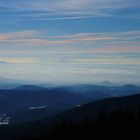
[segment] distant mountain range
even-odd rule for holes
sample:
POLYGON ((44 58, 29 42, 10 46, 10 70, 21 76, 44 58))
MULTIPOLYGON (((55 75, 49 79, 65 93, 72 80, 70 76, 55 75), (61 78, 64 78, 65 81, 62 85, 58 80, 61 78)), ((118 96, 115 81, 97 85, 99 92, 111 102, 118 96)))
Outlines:
POLYGON ((42 85, 46 87, 48 87, 53 86, 53 85, 49 83, 43 84, 40 83, 42 82, 34 81, 30 81, 15 79, 5 78, 0 76, 0 89, 12 89, 13 87, 13 89, 21 86, 22 88, 23 85, 27 86, 25 85, 30 86, 28 85, 33 86, 33 85, 40 86, 41 85, 42 87, 42 85))
POLYGON ((38 86, 30 85, 24 85, 14 88, 14 90, 36 90, 34 91, 39 90, 47 90, 47 88, 38 86))
POLYGON ((133 85, 129 84, 131 85, 119 86, 113 86, 91 85, 75 85, 71 86, 51 87, 47 88, 39 86, 31 85, 25 85, 19 86, 15 88, 4 90, 0 90, 0 115, 7 114, 9 115, 11 119, 10 123, 20 122, 24 122, 29 121, 36 120, 52 116, 53 115, 72 108, 77 106, 78 107, 90 101, 96 101, 102 99, 113 97, 125 96, 130 95, 139 94, 140 92, 140 87, 133 85))
POLYGON ((94 100, 106 98, 119 96, 123 96, 135 94, 140 92, 140 87, 132 84, 127 84, 129 85, 119 86, 112 86, 96 85, 77 85, 65 87, 67 89, 75 93, 89 97, 93 99, 94 100))

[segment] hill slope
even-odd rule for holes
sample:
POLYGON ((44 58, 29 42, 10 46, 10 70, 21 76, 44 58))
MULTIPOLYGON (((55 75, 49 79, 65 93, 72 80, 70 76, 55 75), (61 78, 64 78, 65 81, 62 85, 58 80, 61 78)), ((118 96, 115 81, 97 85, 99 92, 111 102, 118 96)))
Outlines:
POLYGON ((129 96, 121 97, 120 97, 105 99, 98 101, 91 102, 89 103, 64 112, 60 114, 50 118, 46 119, 45 121, 49 123, 54 123, 61 121, 64 117, 67 120, 79 121, 88 117, 90 118, 97 119, 99 114, 104 110, 109 111, 113 111, 119 109, 127 108, 132 109, 136 109, 134 110, 140 109, 140 94, 136 95, 129 96))
POLYGON ((31 121, 32 120, 39 119, 53 115, 60 112, 71 108, 76 106, 78 104, 83 104, 89 101, 90 101, 90 99, 81 95, 78 95, 70 92, 66 90, 58 89, 47 89, 43 90, 0 90, 0 116, 4 114, 8 114, 12 121, 13 122, 31 121), (43 106, 46 106, 46 108, 39 108, 43 106), (37 115, 32 115, 32 113, 35 114, 37 115))
POLYGON ((27 123, 10 125, 6 127, 0 127, 0 138, 4 138, 4 140, 12 140, 10 139, 14 137, 12 136, 18 136, 24 133, 28 135, 33 135, 31 136, 37 135, 41 131, 46 131, 47 128, 56 124, 56 122, 59 123, 64 119, 67 120, 73 120, 73 122, 77 122, 86 118, 87 117, 91 118, 96 120, 99 114, 105 109, 109 111, 126 108, 130 109, 137 110, 140 108, 140 95, 135 95, 131 96, 121 97, 115 98, 111 98, 93 102, 91 102, 80 107, 77 107, 75 108, 64 112, 49 118, 41 120, 42 121, 29 122, 27 123), (44 128, 39 128, 42 126, 44 128))

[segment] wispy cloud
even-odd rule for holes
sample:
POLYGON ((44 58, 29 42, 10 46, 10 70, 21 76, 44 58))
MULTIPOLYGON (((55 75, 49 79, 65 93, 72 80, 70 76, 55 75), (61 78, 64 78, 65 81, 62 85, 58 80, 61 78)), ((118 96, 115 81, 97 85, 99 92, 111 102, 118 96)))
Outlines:
POLYGON ((36 61, 34 59, 30 58, 0 58, 0 63, 3 64, 17 64, 30 63, 36 63, 36 61))
POLYGON ((55 20, 74 19, 89 18, 97 16, 98 17, 105 17, 112 16, 114 15, 114 11, 127 8, 138 7, 140 6, 140 2, 137 0, 134 1, 130 0, 121 0, 123 1, 117 0, 107 0, 105 1, 97 0, 52 0, 45 1, 43 0, 38 1, 40 2, 34 1, 26 1, 28 0, 20 1, 14 1, 12 4, 11 1, 7 0, 8 1, 2 1, 0 6, 1 8, 0 12, 8 12, 7 14, 3 14, 7 17, 2 18, 1 16, 1 22, 6 21, 21 21, 40 20, 40 21, 55 20))
POLYGON ((101 52, 104 53, 108 53, 108 52, 112 53, 110 52, 115 53, 120 53, 118 52, 122 53, 124 52, 127 53, 131 53, 129 52, 133 53, 136 52, 140 52, 140 47, 138 46, 133 46, 135 47, 131 46, 125 46, 127 47, 122 46, 118 47, 111 46, 107 47, 98 48, 88 51, 84 51, 90 54, 91 53, 98 53, 96 52, 101 53, 101 52))
POLYGON ((128 59, 122 58, 124 59, 120 58, 116 58, 112 57, 114 58, 109 59, 111 58, 82 58, 78 59, 80 58, 74 60, 75 63, 80 63, 85 64, 83 63, 88 64, 113 64, 114 65, 119 64, 119 65, 123 64, 127 65, 127 64, 131 65, 129 64, 134 65, 140 65, 140 61, 137 59, 132 59, 126 58, 128 59))
MULTIPOLYGON (((14 47, 23 48, 30 48, 33 52, 34 50, 33 46, 34 47, 38 47, 42 50, 49 50, 53 52, 63 52, 61 51, 68 52, 74 52, 78 51, 89 52, 135 52, 139 51, 140 53, 140 40, 139 42, 140 36, 140 31, 136 31, 116 32, 96 33, 82 33, 74 34, 59 36, 51 36, 46 33, 47 32, 36 31, 28 30, 30 31, 10 32, 6 33, 2 33, 0 34, 1 40, 0 38, 1 47, 4 48, 1 46, 9 46, 10 50, 10 46, 16 48, 14 47)), ((21 53, 25 51, 24 49, 24 51, 20 51, 21 53)))
POLYGON ((4 41, 7 40, 7 37, 3 35, 0 35, 0 41, 4 41))

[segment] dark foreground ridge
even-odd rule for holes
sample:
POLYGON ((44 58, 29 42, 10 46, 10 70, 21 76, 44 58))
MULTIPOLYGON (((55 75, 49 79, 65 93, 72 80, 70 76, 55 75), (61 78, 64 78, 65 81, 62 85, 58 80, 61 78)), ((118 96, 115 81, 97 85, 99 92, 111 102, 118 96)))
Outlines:
POLYGON ((73 140, 71 139, 78 140, 101 140, 105 139, 110 140, 140 140, 140 111, 136 112, 132 110, 127 109, 123 110, 120 109, 120 110, 109 112, 102 111, 97 121, 92 121, 92 118, 84 118, 86 119, 79 123, 73 123, 73 121, 67 121, 64 119, 58 124, 56 124, 54 128, 47 130, 48 133, 45 133, 45 130, 43 129, 43 125, 39 124, 40 126, 40 130, 36 136, 32 135, 28 135, 24 134, 18 137, 15 137, 15 140, 54 140, 58 139, 63 140, 73 140))
POLYGON ((119 110, 107 112, 104 109, 100 114, 98 120, 94 121, 90 118, 86 118, 82 121, 78 123, 73 122, 72 120, 68 121, 64 119, 63 118, 61 122, 54 124, 56 125, 52 128, 48 128, 43 124, 38 121, 38 132, 36 133, 23 133, 19 135, 16 135, 12 138, 15 140, 54 140, 58 139, 63 140, 70 140, 74 139, 81 140, 101 140, 105 139, 110 140, 140 140, 140 110, 136 111, 127 109, 119 109, 119 110))
POLYGON ((0 127, 0 139, 5 140, 42 140, 65 139, 69 140, 73 139, 84 140, 100 140, 105 139, 112 140, 140 140, 140 95, 129 96, 116 98, 105 99, 100 101, 92 102, 77 108, 66 111, 58 115, 42 120, 31 122, 19 124, 0 127))

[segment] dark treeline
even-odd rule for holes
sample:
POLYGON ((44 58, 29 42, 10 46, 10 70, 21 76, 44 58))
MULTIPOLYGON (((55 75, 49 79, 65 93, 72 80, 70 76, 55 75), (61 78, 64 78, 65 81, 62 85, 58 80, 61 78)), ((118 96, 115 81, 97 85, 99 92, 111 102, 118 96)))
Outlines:
POLYGON ((121 109, 119 110, 110 112, 102 111, 97 121, 92 121, 92 118, 85 118, 85 120, 77 123, 73 123, 73 121, 67 121, 64 119, 59 123, 55 125, 56 126, 52 128, 47 130, 43 130, 43 126, 41 125, 39 121, 37 122, 39 126, 38 134, 36 135, 28 135, 24 134, 20 136, 16 136, 13 140, 51 140, 55 139, 66 140, 76 140, 74 139, 81 140, 104 140, 102 139, 109 140, 140 140, 140 111, 135 111, 127 109, 121 109))

